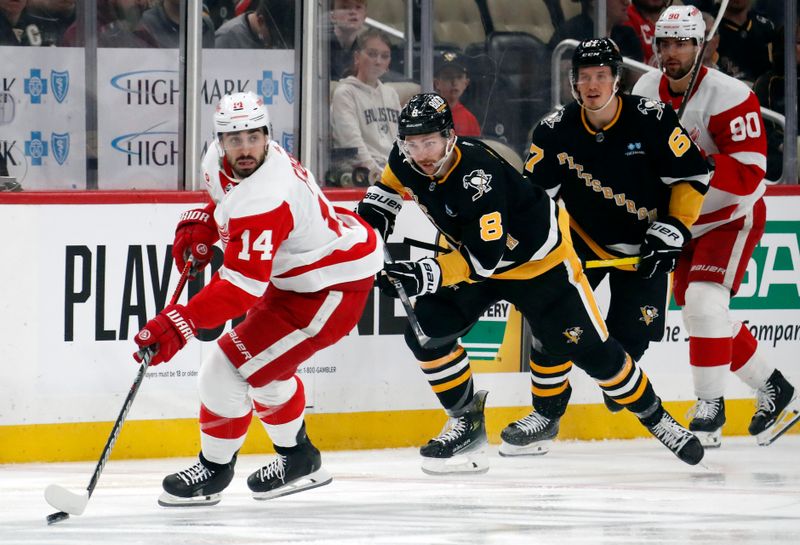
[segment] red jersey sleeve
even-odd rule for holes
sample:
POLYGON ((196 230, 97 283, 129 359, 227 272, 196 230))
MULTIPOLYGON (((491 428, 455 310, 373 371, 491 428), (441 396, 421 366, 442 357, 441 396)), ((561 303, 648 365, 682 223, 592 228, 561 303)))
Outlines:
POLYGON ((751 92, 743 102, 725 111, 710 117, 708 127, 709 132, 720 152, 711 155, 715 164, 715 171, 710 185, 721 190, 738 195, 749 195, 756 189, 765 175, 767 143, 763 121, 760 112, 760 105, 755 95, 751 92))
POLYGON ((190 300, 186 310, 198 328, 211 328, 216 327, 230 319, 244 314, 266 290, 272 273, 273 259, 280 246, 294 227, 294 221, 289 204, 285 203, 263 214, 231 218, 228 223, 227 238, 222 266, 208 285, 190 300))

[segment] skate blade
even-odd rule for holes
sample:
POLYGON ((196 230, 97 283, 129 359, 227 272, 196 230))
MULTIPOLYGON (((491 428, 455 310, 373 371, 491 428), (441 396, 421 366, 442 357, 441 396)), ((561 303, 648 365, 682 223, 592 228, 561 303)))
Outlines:
POLYGON ((704 449, 715 448, 719 448, 721 445, 721 440, 722 434, 721 430, 717 430, 713 432, 693 431, 692 432, 697 438, 700 442, 704 449))
POLYGON ((758 446, 769 446, 800 420, 800 397, 795 396, 776 419, 774 424, 756 436, 758 446))
POLYGON ((276 498, 323 486, 331 483, 333 479, 332 475, 323 468, 320 469, 310 474, 286 483, 282 486, 266 492, 253 492, 252 497, 257 500, 262 501, 276 498))
POLYGON ((502 442, 499 448, 499 454, 504 457, 525 456, 541 456, 548 453, 553 442, 552 440, 544 440, 523 446, 515 445, 502 441, 502 442))
POLYGON ((460 453, 450 458, 435 458, 423 457, 421 467, 422 471, 429 475, 470 474, 482 474, 488 472, 489 468, 488 457, 484 449, 467 453, 460 453))
POLYGON ((164 491, 158 499, 158 505, 165 507, 189 507, 212 506, 221 502, 221 493, 193 497, 187 498, 175 496, 164 491))

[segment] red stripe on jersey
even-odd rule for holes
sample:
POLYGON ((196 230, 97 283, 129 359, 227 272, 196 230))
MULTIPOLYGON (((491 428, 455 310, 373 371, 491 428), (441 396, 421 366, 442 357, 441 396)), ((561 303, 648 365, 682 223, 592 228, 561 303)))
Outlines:
POLYGON ((706 214, 701 214, 695 222, 694 225, 701 225, 725 220, 731 217, 738 208, 738 203, 730 206, 724 207, 706 214))
POLYGON ((732 337, 716 338, 690 337, 689 345, 690 359, 690 365, 697 367, 713 367, 731 364, 732 350, 732 337))
POLYGON ((231 418, 223 417, 214 413, 201 404, 199 419, 201 431, 210 436, 221 439, 237 439, 242 437, 247 433, 252 416, 252 412, 248 412, 246 415, 236 418, 231 418))
POLYGON ((345 209, 334 207, 336 213, 342 215, 348 215, 356 218, 361 224, 365 226, 367 234, 367 240, 357 244, 347 250, 336 250, 316 262, 289 270, 275 278, 292 278, 314 270, 337 264, 355 261, 365 258, 374 252, 376 248, 377 242, 375 230, 366 224, 360 217, 345 209))
POLYGON ((297 383, 297 389, 293 396, 286 402, 280 405, 268 407, 257 402, 253 401, 257 416, 263 422, 270 425, 278 425, 288 423, 302 415, 305 407, 304 385, 295 374, 294 378, 297 383))

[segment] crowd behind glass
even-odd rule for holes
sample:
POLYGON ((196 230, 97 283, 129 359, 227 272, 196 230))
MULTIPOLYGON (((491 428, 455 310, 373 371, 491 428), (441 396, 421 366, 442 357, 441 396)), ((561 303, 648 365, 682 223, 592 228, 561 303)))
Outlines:
MULTIPOLYGON (((527 148, 531 128, 552 107, 550 61, 555 46, 565 39, 587 39, 595 35, 595 0, 434 0, 433 52, 433 89, 447 100, 454 116, 457 135, 481 137, 515 164, 527 148)), ((330 88, 328 156, 316 178, 327 187, 367 186, 377 180, 396 136, 398 113, 410 96, 420 91, 420 32, 419 15, 407 26, 406 2, 394 0, 331 0, 324 15, 330 88), (407 55, 406 26, 413 29, 412 55, 407 55)), ((763 107, 784 114, 784 9, 781 2, 765 0, 730 0, 717 36, 709 43, 702 61, 752 86, 763 107)), ((295 49, 299 1, 291 0, 207 0, 203 3, 202 48, 231 49, 295 49)), ((179 48, 181 0, 96 0, 96 46, 106 48, 179 48)), ((0 45, 32 47, 83 47, 85 32, 77 19, 79 0, 0 0, 0 45)), ((652 45, 654 22, 669 0, 606 0, 605 33, 616 41, 625 57, 656 67, 657 61, 652 45)), ((784 137, 780 126, 767 121, 769 144, 767 179, 774 180, 781 176, 784 137)), ((710 27, 720 4, 714 0, 682 0, 703 10, 710 27)), ((640 74, 628 70, 623 80, 625 91, 630 90, 640 74)), ((11 191, 25 188, 6 177, 0 190, 11 191)), ((571 100, 568 85, 562 85, 561 104, 571 100)), ((0 154, 0 176, 9 176, 4 156, 0 154)), ((419 0, 411 0, 413 13, 419 14, 419 0)), ((165 188, 173 188, 174 181, 165 181, 165 188)))

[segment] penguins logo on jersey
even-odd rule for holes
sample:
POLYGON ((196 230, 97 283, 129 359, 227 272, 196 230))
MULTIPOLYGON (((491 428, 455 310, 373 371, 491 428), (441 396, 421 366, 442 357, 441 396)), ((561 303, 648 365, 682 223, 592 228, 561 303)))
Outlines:
POLYGON ((577 326, 569 328, 562 333, 567 338, 567 342, 577 345, 583 332, 582 328, 577 326))
POLYGON ((637 108, 640 112, 646 115, 651 111, 655 111, 657 119, 661 119, 663 114, 664 108, 664 103, 660 101, 642 97, 637 108))
POLYGON ((553 129, 555 124, 561 121, 565 109, 561 108, 556 111, 542 119, 541 124, 547 125, 549 128, 553 129))
POLYGON ((650 326, 653 322, 653 321, 659 317, 659 313, 657 308, 649 305, 647 305, 639 308, 642 315, 638 320, 645 322, 645 325, 650 326))
POLYGON ((472 196, 472 200, 475 201, 491 190, 490 182, 492 178, 492 174, 486 174, 483 169, 478 169, 463 177, 463 184, 465 189, 472 187, 477 190, 476 194, 472 196))

